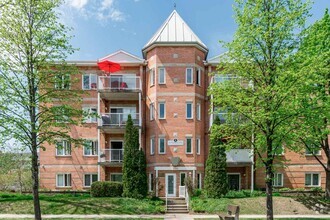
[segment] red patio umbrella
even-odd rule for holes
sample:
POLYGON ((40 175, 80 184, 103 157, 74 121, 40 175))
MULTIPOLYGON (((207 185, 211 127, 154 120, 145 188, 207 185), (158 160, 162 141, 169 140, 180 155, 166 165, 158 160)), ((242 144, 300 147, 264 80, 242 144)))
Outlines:
POLYGON ((102 70, 108 73, 111 73, 119 71, 121 68, 120 64, 116 63, 106 60, 104 61, 102 61, 97 63, 100 70, 102 70))

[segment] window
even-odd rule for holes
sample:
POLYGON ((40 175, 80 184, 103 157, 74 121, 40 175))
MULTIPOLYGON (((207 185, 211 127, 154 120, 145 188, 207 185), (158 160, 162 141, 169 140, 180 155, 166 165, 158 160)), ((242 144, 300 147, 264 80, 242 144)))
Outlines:
POLYGON ((165 138, 159 138, 158 147, 160 148, 158 150, 159 154, 165 154, 166 153, 166 149, 165 138))
POLYGON ((154 108, 154 103, 150 103, 150 120, 154 120, 155 119, 154 116, 155 118, 154 113, 155 109, 154 108))
POLYGON ((150 140, 150 155, 154 155, 155 147, 155 140, 156 139, 152 138, 150 140))
POLYGON ((186 68, 186 84, 193 84, 193 68, 186 68))
POLYGON ((186 119, 193 119, 193 103, 191 102, 187 102, 186 105, 186 119))
POLYGON ((197 69, 196 72, 196 84, 200 86, 201 86, 201 69, 197 69))
POLYGON ((57 187, 71 187, 71 174, 57 174, 57 178, 55 179, 57 179, 56 184, 57 187))
POLYGON ((196 105, 196 116, 197 120, 201 120, 201 105, 202 104, 198 103, 196 105))
POLYGON ((59 74, 55 76, 54 85, 55 89, 70 89, 70 75, 68 74, 59 74))
POLYGON ((150 79, 149 77, 150 82, 150 86, 153 86, 155 82, 154 83, 155 77, 155 71, 156 70, 152 69, 150 71, 150 77, 149 75, 150 79))
POLYGON ((85 174, 84 177, 84 187, 89 187, 93 184, 91 183, 98 181, 98 175, 96 174, 85 174))
POLYGON ((122 182, 122 173, 117 173, 113 174, 110 174, 110 181, 115 182, 122 182))
POLYGON ((160 102, 159 105, 159 113, 158 118, 161 119, 165 119, 166 115, 166 109, 165 102, 160 102))
POLYGON ((219 75, 221 74, 216 74, 214 77, 214 82, 218 83, 222 83, 226 81, 233 80, 231 79, 235 79, 238 77, 236 76, 231 74, 227 74, 219 75))
POLYGON ((159 68, 158 71, 158 83, 161 84, 165 84, 166 82, 166 77, 165 68, 159 68))
POLYGON ((84 147, 84 156, 91 156, 98 155, 98 141, 87 140, 86 142, 85 140, 84 147))
POLYGON ((197 188, 200 189, 202 188, 202 183, 201 185, 202 182, 201 173, 197 173, 197 188))
POLYGON ((83 90, 88 90, 97 89, 97 75, 95 74, 84 74, 83 77, 83 90))
POLYGON ((186 173, 180 173, 180 186, 185 186, 185 183, 186 173))
POLYGON ((281 173, 274 173, 273 184, 274 187, 282 187, 283 185, 283 174, 281 173))
POLYGON ((307 156, 314 155, 321 155, 321 153, 320 148, 314 147, 313 146, 309 146, 308 149, 306 146, 305 151, 305 155, 309 155, 307 156))
POLYGON ((199 156, 200 152, 200 138, 196 138, 196 152, 199 156))
POLYGON ((154 174, 153 173, 149 173, 149 192, 155 191, 154 190, 154 174))
POLYGON ((84 123, 97 123, 97 108, 95 107, 83 107, 84 117, 84 123))
POLYGON ((186 154, 192 154, 192 138, 186 138, 186 154))
POLYGON ((56 146, 56 156, 67 156, 71 155, 71 143, 69 141, 65 140, 60 140, 62 141, 57 141, 56 146))
POLYGON ((310 186, 312 187, 316 186, 320 186, 320 174, 318 173, 306 173, 305 176, 305 186, 310 186))
POLYGON ((55 122, 58 123, 68 123, 70 120, 68 116, 68 112, 71 110, 68 110, 66 106, 62 105, 60 106, 53 106, 51 109, 52 113, 53 111, 55 122))

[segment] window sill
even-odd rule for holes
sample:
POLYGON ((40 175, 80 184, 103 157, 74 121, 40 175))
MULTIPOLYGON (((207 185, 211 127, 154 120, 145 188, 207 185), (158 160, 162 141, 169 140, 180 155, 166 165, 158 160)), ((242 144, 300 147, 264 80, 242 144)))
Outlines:
POLYGON ((56 189, 72 189, 72 186, 56 186, 56 189))
POLYGON ((166 153, 167 152, 162 153, 158 152, 159 155, 165 155, 166 153))
POLYGON ((158 118, 158 120, 166 120, 166 118, 158 118))
MULTIPOLYGON (((305 154, 306 157, 312 157, 315 155, 312 154, 305 154)), ((315 154, 316 157, 317 156, 321 156, 321 154, 315 154)))
POLYGON ((71 155, 55 155, 55 157, 64 158, 71 158, 73 156, 71 155))
POLYGON ((190 153, 186 152, 187 155, 192 155, 194 153, 192 152, 190 153))
POLYGON ((306 188, 312 188, 317 187, 321 187, 321 185, 313 185, 307 186, 305 185, 306 188))
POLYGON ((186 118, 186 120, 193 120, 195 118, 186 118))
POLYGON ((85 157, 98 157, 98 155, 82 155, 85 157))

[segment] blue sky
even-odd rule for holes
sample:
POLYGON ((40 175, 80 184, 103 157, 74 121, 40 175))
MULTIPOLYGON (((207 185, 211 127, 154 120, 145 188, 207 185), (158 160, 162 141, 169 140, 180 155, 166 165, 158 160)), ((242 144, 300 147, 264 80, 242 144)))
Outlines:
MULTIPOLYGON (((219 39, 227 41, 231 40, 235 31, 236 27, 233 17, 233 12, 232 8, 233 0, 66 0, 66 3, 59 9, 63 14, 60 19, 68 26, 72 27, 74 36, 71 42, 74 47, 79 48, 77 52, 68 58, 70 60, 96 60, 121 49, 138 56, 142 57, 141 50, 144 46, 174 9, 174 2, 178 12, 190 27, 209 48, 209 52, 208 59, 225 51, 219 43, 219 39)), ((311 10, 312 16, 308 20, 308 25, 322 17, 326 8, 330 8, 330 0, 315 0, 311 10)))

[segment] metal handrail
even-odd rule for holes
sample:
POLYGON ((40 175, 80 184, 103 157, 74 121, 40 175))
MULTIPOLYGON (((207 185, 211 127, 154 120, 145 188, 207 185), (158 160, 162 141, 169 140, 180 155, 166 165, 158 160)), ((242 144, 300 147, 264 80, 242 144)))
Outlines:
POLYGON ((165 188, 165 199, 166 203, 165 212, 167 212, 168 200, 167 190, 165 188))
POLYGON ((126 90, 141 90, 141 80, 139 76, 127 76, 123 75, 121 76, 99 76, 98 79, 98 89, 101 90, 107 89, 126 90))
POLYGON ((123 126, 125 125, 128 118, 128 114, 132 116, 133 124, 137 126, 139 125, 139 113, 101 113, 101 115, 98 119, 98 126, 123 126))
POLYGON ((185 189, 185 199, 187 207, 188 212, 189 210, 189 204, 190 196, 189 198, 188 188, 186 184, 185 189))
POLYGON ((106 155, 105 157, 105 161, 114 162, 121 162, 123 161, 124 149, 104 149, 105 155, 106 155))

